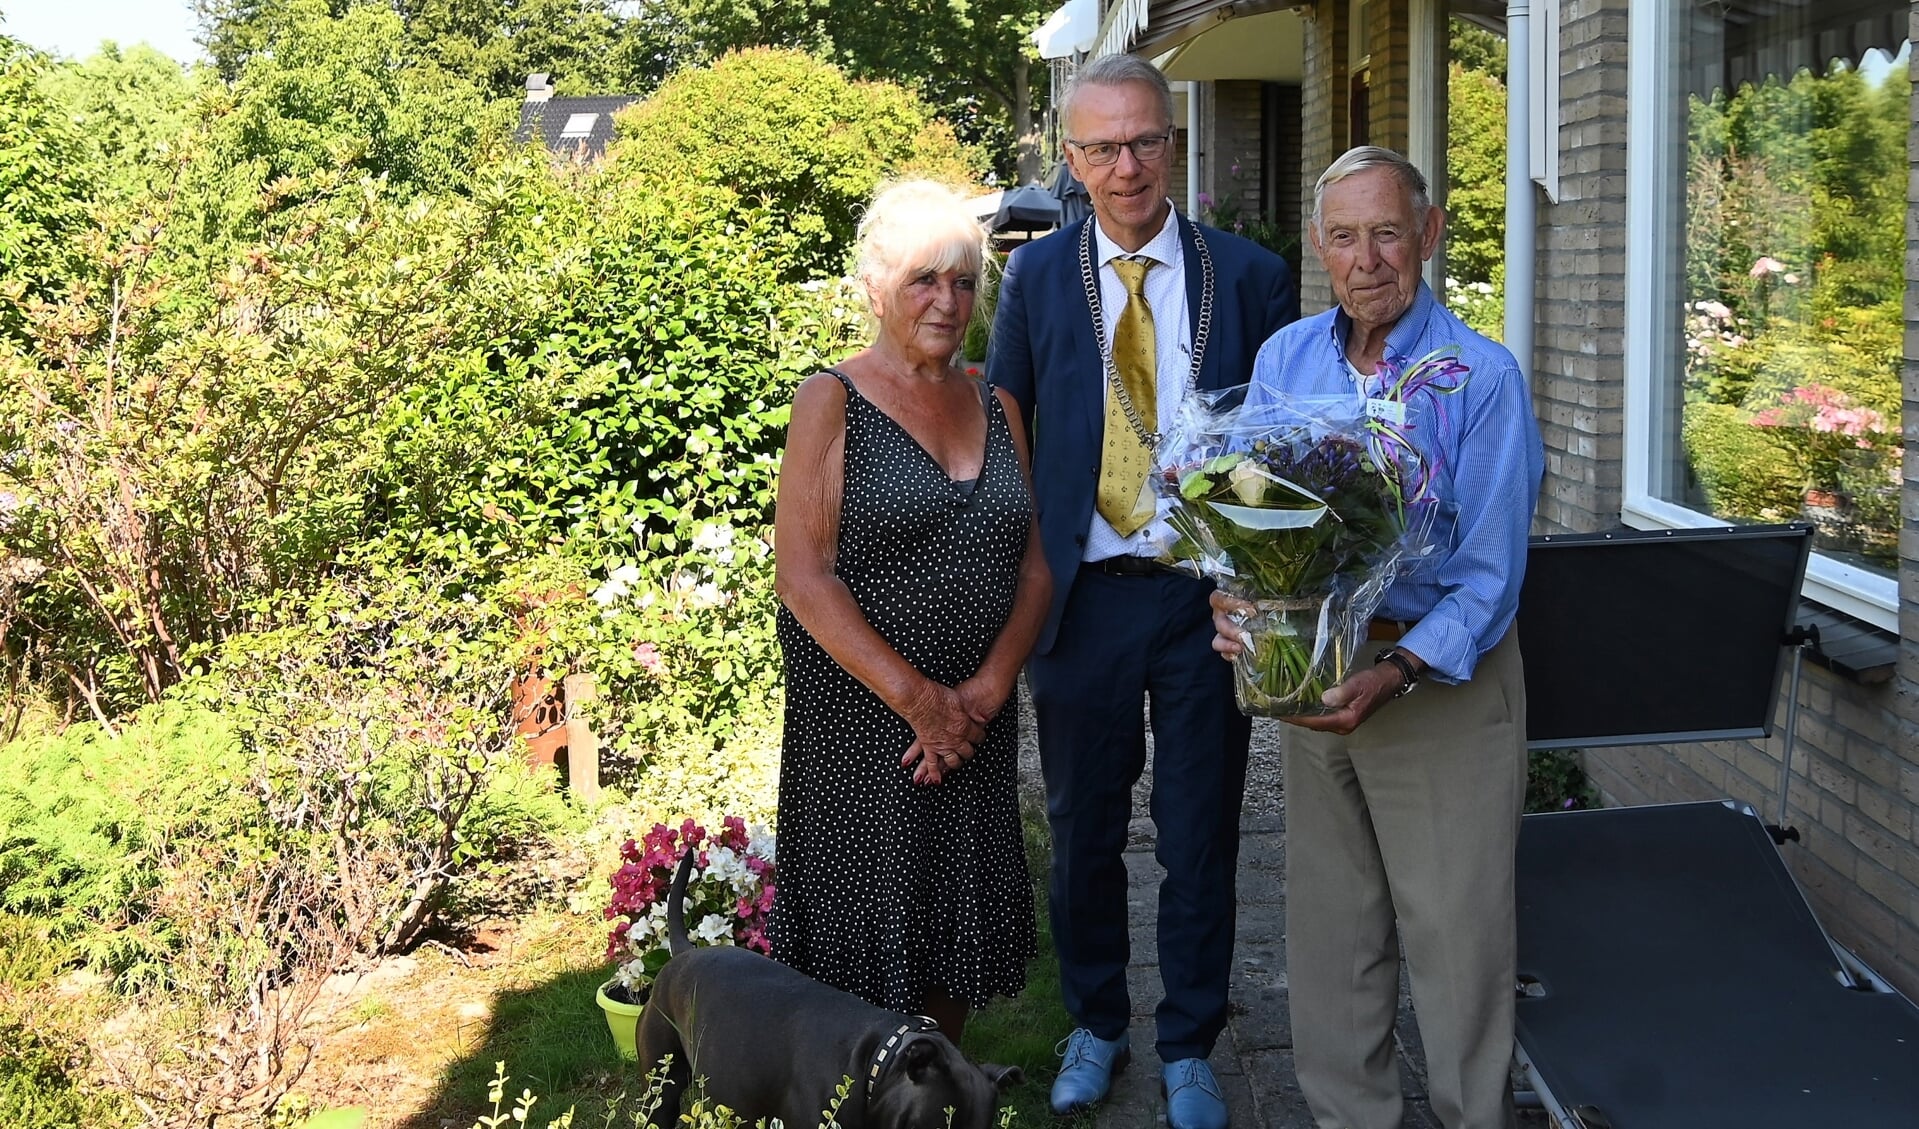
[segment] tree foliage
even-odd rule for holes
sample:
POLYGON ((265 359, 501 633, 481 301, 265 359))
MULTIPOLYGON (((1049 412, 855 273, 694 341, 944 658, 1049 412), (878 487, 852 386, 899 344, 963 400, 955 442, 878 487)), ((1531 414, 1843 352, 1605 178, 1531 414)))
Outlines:
POLYGON ((1447 168, 1448 192, 1446 200, 1447 230, 1445 265, 1448 276, 1470 284, 1503 280, 1506 184, 1506 88, 1498 76, 1454 62, 1449 77, 1447 168))
POLYGON ((339 18, 329 18, 318 0, 291 0, 273 25, 264 50, 250 58, 233 84, 230 106, 216 116, 214 145, 233 162, 246 164, 261 185, 327 170, 381 174, 403 191, 444 193, 461 189, 482 138, 500 133, 505 119, 490 113, 478 88, 421 55, 398 17, 378 6, 354 6, 339 18))
POLYGON ((94 171, 93 154, 79 125, 45 86, 53 65, 45 56, 9 38, 0 35, 0 281, 11 290, 0 290, 0 320, 0 336, 18 335, 24 327, 16 304, 21 300, 50 296, 65 275, 79 236, 88 226, 87 207, 94 171))
POLYGON ((910 171, 952 181, 969 182, 976 171, 950 131, 910 92, 889 84, 851 81, 837 68, 794 50, 752 49, 729 55, 707 68, 680 73, 644 101, 621 112, 615 160, 639 164, 660 176, 724 185, 747 197, 766 198, 816 249, 801 262, 816 273, 836 272, 856 230, 857 214, 882 178, 910 171))
MULTIPOLYGON (((472 82, 490 98, 518 98, 528 73, 548 73, 566 94, 646 93, 689 54, 688 42, 671 9, 654 4, 634 5, 612 0, 411 0, 378 5, 400 20, 409 44, 420 56, 472 82)), ((200 40, 222 77, 236 79, 251 59, 268 52, 285 27, 319 15, 337 20, 357 6, 350 0, 192 0, 201 31, 200 40)))
POLYGON ((179 63, 143 43, 125 49, 106 41, 96 53, 82 61, 55 65, 45 74, 46 93, 67 112, 92 149, 91 159, 103 180, 93 188, 96 199, 123 203, 150 187, 151 175, 166 164, 165 156, 192 121, 196 83, 179 63))

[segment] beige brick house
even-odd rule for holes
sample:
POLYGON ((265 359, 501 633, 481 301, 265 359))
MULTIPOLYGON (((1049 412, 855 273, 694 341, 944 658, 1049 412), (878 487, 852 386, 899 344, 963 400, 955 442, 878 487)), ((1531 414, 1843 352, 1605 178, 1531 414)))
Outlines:
MULTIPOLYGON (((1104 5, 1099 51, 1130 50, 1155 59, 1183 87, 1184 191, 1227 194, 1285 223, 1302 224, 1313 181, 1339 151, 1361 140, 1406 151, 1429 172, 1443 201, 1448 20, 1457 13, 1502 28, 1509 14, 1529 17, 1525 61, 1535 73, 1510 108, 1529 115, 1531 221, 1508 246, 1508 342, 1529 366, 1549 467, 1534 526, 1541 533, 1722 525, 1740 516, 1724 498, 1742 484, 1712 481, 1688 384, 1760 333, 1734 315, 1700 328, 1723 307, 1711 280, 1723 276, 1756 311, 1798 301, 1816 342, 1771 357, 1847 355, 1850 342, 1889 339, 1879 467, 1889 467, 1869 552, 1821 527, 1801 609, 1828 644, 1808 665, 1801 690, 1789 820, 1804 838, 1784 853, 1828 929, 1910 997, 1919 998, 1919 469, 1911 458, 1919 437, 1919 109, 1911 94, 1908 40, 1919 26, 1919 4, 1900 0, 1327 0, 1305 3, 1115 0, 1104 5), (1859 189, 1904 199, 1905 234, 1892 233, 1889 301, 1812 296, 1839 263, 1830 252, 1807 257, 1804 233, 1853 201, 1761 160, 1747 161, 1734 133, 1763 121, 1778 152, 1836 144, 1817 80, 1831 80, 1896 112, 1891 175, 1859 189), (1810 108, 1803 122, 1777 110, 1742 118, 1734 95, 1750 88, 1810 108), (1730 177, 1766 178, 1766 206, 1737 211, 1717 197, 1730 177), (1728 174, 1702 181, 1702 144, 1728 174), (1757 224, 1791 254, 1754 241, 1757 224), (1857 336, 1831 327, 1856 318, 1857 336)), ((1611 805, 1730 797, 1772 813, 1783 740, 1771 739, 1585 749, 1585 765, 1611 805)), ((1302 296, 1309 313, 1331 302, 1324 275, 1307 263, 1302 296)))

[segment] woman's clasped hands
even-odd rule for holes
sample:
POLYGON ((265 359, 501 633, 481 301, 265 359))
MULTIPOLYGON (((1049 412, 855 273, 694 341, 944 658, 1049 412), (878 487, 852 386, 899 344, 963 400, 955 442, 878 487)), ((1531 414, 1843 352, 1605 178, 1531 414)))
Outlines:
POLYGON ((933 786, 974 756, 976 743, 984 739, 987 725, 998 715, 1010 693, 987 685, 985 680, 975 677, 954 688, 929 680, 923 690, 902 714, 914 731, 915 739, 900 759, 903 767, 915 766, 914 783, 933 786))

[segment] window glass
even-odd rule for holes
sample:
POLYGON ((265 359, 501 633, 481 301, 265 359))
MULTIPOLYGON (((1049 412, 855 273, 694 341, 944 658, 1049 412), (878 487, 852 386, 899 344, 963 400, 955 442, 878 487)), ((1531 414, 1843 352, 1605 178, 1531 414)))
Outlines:
POLYGON ((1907 138, 1911 125, 1907 4, 1686 0, 1671 5, 1663 58, 1666 90, 1664 152, 1631 156, 1659 168, 1659 250, 1653 259, 1653 298, 1647 491, 1657 499, 1730 522, 1809 520, 1816 526, 1815 551, 1871 576, 1896 576, 1901 474, 1900 416, 1907 203, 1907 138))

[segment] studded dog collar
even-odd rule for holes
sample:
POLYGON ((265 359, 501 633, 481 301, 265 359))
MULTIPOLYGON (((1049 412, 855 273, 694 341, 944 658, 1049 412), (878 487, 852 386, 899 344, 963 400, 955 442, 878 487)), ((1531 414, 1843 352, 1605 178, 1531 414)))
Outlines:
POLYGON ((866 1082, 866 1097, 869 1102, 872 1098, 874 1087, 885 1069, 885 1065, 908 1035, 937 1030, 937 1023, 927 1016, 914 1016, 911 1022, 900 1024, 877 1051, 870 1065, 866 1082))

